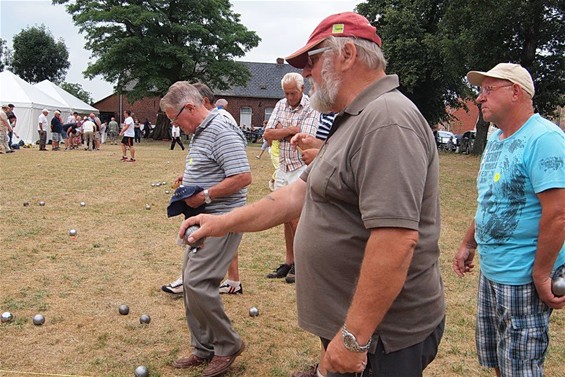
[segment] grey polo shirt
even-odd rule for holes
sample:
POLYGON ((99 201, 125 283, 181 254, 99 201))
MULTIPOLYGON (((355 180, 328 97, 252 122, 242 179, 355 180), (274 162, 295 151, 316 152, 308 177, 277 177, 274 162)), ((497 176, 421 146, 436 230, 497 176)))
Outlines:
MULTIPOLYGON (((412 229, 419 231, 419 238, 404 287, 373 335, 374 340, 380 337, 387 352, 399 350, 423 341, 443 319, 445 310, 442 281, 440 276, 438 239, 440 230, 440 217, 438 187, 438 154, 431 129, 415 105, 397 90, 399 83, 396 74, 378 80, 361 93, 334 121, 335 132, 322 147, 317 157, 301 177, 307 182, 307 194, 295 239, 296 286, 299 326, 325 339, 332 339, 343 324, 355 290, 367 241, 373 228, 388 227, 412 229)), ((373 284, 388 284, 375 275, 373 284)))
MULTIPOLYGON (((183 185, 197 185, 206 189, 215 185, 230 176, 250 172, 250 168, 246 153, 246 139, 239 127, 230 123, 225 117, 218 113, 218 109, 213 109, 197 128, 189 146, 183 178, 183 185)), ((225 197, 215 198, 212 203, 206 205, 204 213, 223 213, 246 204, 247 188, 243 188, 237 192, 225 197)))

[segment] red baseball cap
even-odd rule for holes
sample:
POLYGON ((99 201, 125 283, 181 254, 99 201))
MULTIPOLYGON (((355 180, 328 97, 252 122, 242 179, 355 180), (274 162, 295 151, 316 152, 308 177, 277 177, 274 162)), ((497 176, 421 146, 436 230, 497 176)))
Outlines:
POLYGON ((381 39, 378 35, 375 27, 371 25, 365 17, 353 12, 345 12, 332 15, 324 19, 316 28, 310 36, 306 45, 297 51, 285 58, 289 64, 297 68, 304 68, 308 62, 307 53, 310 49, 323 41, 330 36, 341 37, 355 37, 360 38, 374 42, 380 47, 382 43, 381 39))

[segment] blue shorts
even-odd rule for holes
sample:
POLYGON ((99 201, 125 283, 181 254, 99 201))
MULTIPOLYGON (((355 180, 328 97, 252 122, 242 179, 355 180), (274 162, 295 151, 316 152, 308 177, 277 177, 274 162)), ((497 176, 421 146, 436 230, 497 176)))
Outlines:
MULTIPOLYGON (((533 282, 525 285, 510 285, 500 284, 490 281, 481 273, 479 279, 477 319, 476 328, 476 343, 479 362, 482 366, 493 368, 500 368, 502 376, 512 376, 543 377, 543 365, 549 344, 549 321, 552 309, 540 300, 533 282)), ((554 274, 564 269, 565 265, 557 269, 554 274)))

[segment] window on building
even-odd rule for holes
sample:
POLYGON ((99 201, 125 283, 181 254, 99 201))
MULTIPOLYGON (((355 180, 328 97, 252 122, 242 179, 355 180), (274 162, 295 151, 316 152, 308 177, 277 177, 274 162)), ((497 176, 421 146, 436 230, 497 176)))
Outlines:
POLYGON ((240 110, 240 120, 239 124, 242 129, 247 130, 251 128, 252 122, 252 108, 250 107, 241 107, 240 110))
POLYGON ((274 109, 275 108, 267 107, 265 109, 265 115, 264 120, 268 121, 274 109))

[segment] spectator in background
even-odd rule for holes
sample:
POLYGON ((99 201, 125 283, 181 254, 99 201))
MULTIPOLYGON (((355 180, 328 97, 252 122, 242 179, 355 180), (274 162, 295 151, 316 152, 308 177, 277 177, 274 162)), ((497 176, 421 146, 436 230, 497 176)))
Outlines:
MULTIPOLYGON (((290 139, 296 134, 301 132, 315 135, 318 125, 319 113, 310 107, 310 100, 304 93, 304 78, 298 73, 292 72, 285 75, 281 81, 281 86, 286 97, 278 101, 270 117, 263 137, 269 141, 280 140, 279 165, 275 182, 275 191, 297 180, 307 167, 300 158, 297 151, 291 146, 290 139)), ((299 218, 284 223, 284 231, 286 250, 285 262, 279 265, 272 273, 268 274, 266 278, 285 278, 287 283, 294 283, 295 279, 294 260, 294 238, 299 218)))
POLYGON ((140 143, 141 141, 141 125, 138 118, 136 117, 134 120, 134 142, 140 143))
POLYGON ((84 149, 89 151, 93 150, 94 142, 94 135, 96 127, 96 125, 92 119, 93 118, 86 118, 86 119, 82 124, 82 132, 85 144, 86 144, 84 149))
POLYGON ((39 150, 42 151, 47 151, 46 147, 47 137, 47 129, 49 122, 47 118, 48 113, 50 112, 45 108, 44 108, 38 118, 38 123, 39 145, 39 150))
POLYGON ((181 147, 183 151, 185 149, 181 139, 180 129, 179 125, 171 124, 171 136, 172 140, 170 150, 174 150, 175 144, 179 143, 180 148, 181 147))
POLYGON ((151 122, 150 122, 147 117, 144 123, 144 127, 143 130, 144 134, 144 138, 149 138, 150 133, 151 129, 151 122))
POLYGON ((14 134, 17 121, 17 118, 13 110, 14 110, 15 106, 12 104, 8 104, 9 111, 6 113, 8 120, 10 123, 11 131, 9 131, 8 135, 9 139, 9 143, 10 147, 12 146, 12 142, 13 134, 14 134))
POLYGON ((107 122, 105 121, 101 123, 100 130, 100 142, 101 144, 105 144, 106 140, 107 122))
POLYGON ((60 110, 56 110, 53 117, 51 121, 51 127, 52 147, 52 151, 56 151, 60 150, 59 144, 62 139, 63 124, 62 122, 60 110))
POLYGON ((8 118, 7 113, 9 109, 8 105, 2 105, 2 109, 0 112, 0 154, 13 152, 9 143, 9 139, 8 134, 12 129, 9 122, 8 118))
POLYGON ((115 119, 115 117, 111 117, 111 119, 109 123, 108 124, 108 135, 110 140, 110 144, 117 145, 117 138, 120 131, 118 122, 115 119))
POLYGON ((131 111, 127 109, 124 113, 125 118, 123 126, 119 136, 123 136, 121 143, 122 155, 122 161, 135 162, 135 152, 134 141, 135 133, 134 129, 136 124, 131 116, 131 111), (127 154, 127 149, 129 149, 130 154, 130 158, 128 161, 127 154))

